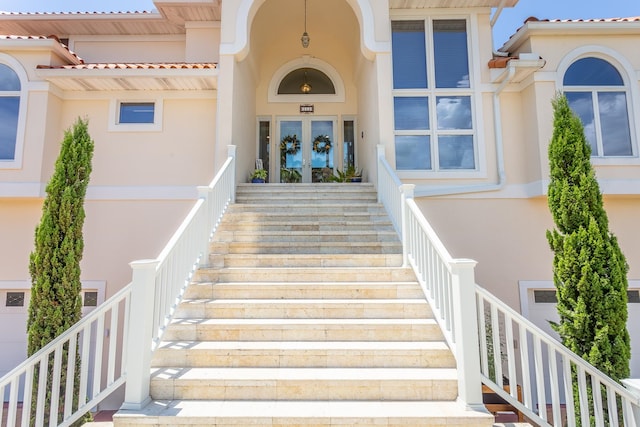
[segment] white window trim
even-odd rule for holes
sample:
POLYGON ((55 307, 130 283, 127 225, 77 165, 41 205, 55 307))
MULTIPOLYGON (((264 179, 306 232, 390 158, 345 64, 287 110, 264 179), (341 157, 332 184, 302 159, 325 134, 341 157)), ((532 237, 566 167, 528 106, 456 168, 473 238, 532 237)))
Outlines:
POLYGON ((163 129, 163 100, 160 98, 147 99, 139 98, 133 99, 111 99, 109 111, 109 118, 108 131, 113 132, 161 132, 163 129), (137 102, 154 104, 154 123, 126 123, 120 124, 119 121, 120 105, 124 103, 137 103, 137 102))
POLYGON ((19 111, 18 115, 16 139, 14 154, 13 160, 0 160, 0 170, 9 169, 22 169, 26 125, 27 107, 27 102, 28 98, 27 94, 29 85, 28 76, 21 63, 16 59, 4 53, 0 53, 0 62, 13 70, 17 75, 20 81, 21 88, 20 92, 15 92, 19 97, 19 111))
MULTIPOLYGON (((608 87, 602 90, 592 86, 585 88, 578 86, 571 86, 571 91, 577 91, 582 88, 589 92, 612 91, 624 91, 629 99, 627 101, 632 151, 632 156, 591 156, 591 163, 596 166, 619 165, 640 165, 640 161, 638 145, 640 141, 640 126, 636 125, 634 118, 640 110, 640 89, 638 85, 638 80, 634 81, 636 73, 632 65, 623 55, 611 48, 599 45, 587 45, 572 50, 563 57, 558 64, 556 75, 556 91, 564 91, 564 77, 569 67, 577 60, 588 57, 598 58, 606 61, 616 68, 622 77, 624 86, 608 87)), ((599 135, 597 144, 601 144, 599 135)), ((595 115, 597 110, 593 110, 595 115)))
POLYGON ((484 137, 484 119, 482 109, 482 94, 480 86, 480 66, 477 55, 473 54, 478 45, 477 39, 478 33, 477 15, 468 11, 464 14, 452 15, 450 10, 444 10, 440 14, 435 8, 429 16, 425 16, 417 11, 404 11, 390 15, 392 21, 410 20, 425 20, 425 39, 427 70, 427 79, 430 87, 426 89, 393 89, 393 96, 420 96, 429 98, 429 113, 430 129, 426 131, 413 131, 395 130, 394 124, 394 135, 430 135, 432 170, 403 170, 395 169, 400 179, 478 179, 487 177, 484 137), (435 88, 435 76, 433 34, 433 21, 446 19, 465 20, 467 31, 467 46, 470 88, 435 88), (438 154, 437 139, 433 136, 446 134, 465 135, 473 135, 475 169, 437 169, 438 154), (473 125, 472 129, 450 130, 437 130, 437 123, 436 98, 442 96, 469 96, 471 100, 471 117, 473 125))

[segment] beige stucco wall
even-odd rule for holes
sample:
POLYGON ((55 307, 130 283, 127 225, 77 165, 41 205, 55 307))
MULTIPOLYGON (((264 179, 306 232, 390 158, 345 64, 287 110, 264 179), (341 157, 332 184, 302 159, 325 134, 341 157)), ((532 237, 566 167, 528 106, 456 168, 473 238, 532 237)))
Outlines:
POLYGON ((79 36, 70 38, 70 48, 87 63, 116 63, 157 62, 185 62, 185 36, 169 36, 123 37, 101 36, 86 37, 79 36))
MULTIPOLYGON (((453 257, 475 259, 478 263, 476 270, 476 282, 498 296, 516 310, 520 310, 519 281, 552 281, 552 254, 546 239, 546 231, 554 226, 545 197, 526 199, 486 198, 482 199, 442 198, 421 198, 416 200, 430 222, 453 257)), ((605 198, 605 205, 610 221, 610 229, 618 238, 620 246, 630 266, 628 279, 640 279, 640 229, 637 225, 636 211, 640 198, 605 198)))

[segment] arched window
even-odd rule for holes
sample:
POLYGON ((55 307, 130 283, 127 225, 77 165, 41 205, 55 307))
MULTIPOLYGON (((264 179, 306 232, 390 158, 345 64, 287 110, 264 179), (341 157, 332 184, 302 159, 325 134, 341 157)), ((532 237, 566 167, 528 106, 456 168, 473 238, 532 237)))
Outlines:
POLYGON ((564 92, 572 109, 580 118, 584 126, 586 137, 592 147, 592 156, 634 156, 634 151, 632 141, 629 114, 629 92, 619 71, 610 63, 604 59, 593 57, 586 57, 577 60, 567 69, 563 80, 564 92))
POLYGON ((0 64, 0 161, 11 161, 15 160, 16 154, 16 148, 20 103, 20 98, 21 86, 19 77, 11 68, 4 64, 0 64))
POLYGON ((334 84, 328 76, 321 71, 314 68, 305 67, 294 70, 288 73, 279 84, 277 93, 280 95, 287 94, 335 94, 336 92, 334 84))

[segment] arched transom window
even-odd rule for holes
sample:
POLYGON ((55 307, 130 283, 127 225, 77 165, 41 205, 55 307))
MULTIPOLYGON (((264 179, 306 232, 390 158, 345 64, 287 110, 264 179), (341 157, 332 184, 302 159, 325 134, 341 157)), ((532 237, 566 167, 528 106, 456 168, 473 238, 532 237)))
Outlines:
POLYGON ((619 71, 610 63, 604 59, 593 57, 586 57, 577 60, 567 69, 563 80, 564 92, 572 109, 580 118, 584 126, 586 137, 592 147, 592 156, 634 156, 634 149, 631 133, 629 114, 629 92, 619 71))
POLYGON ((299 68, 290 72, 283 78, 278 87, 277 95, 308 94, 336 94, 335 86, 332 81, 326 74, 319 70, 314 68, 305 67, 299 68))
POLYGON ((0 161, 14 161, 16 154, 16 147, 19 115, 21 86, 19 77, 11 68, 4 64, 0 64, 0 161))

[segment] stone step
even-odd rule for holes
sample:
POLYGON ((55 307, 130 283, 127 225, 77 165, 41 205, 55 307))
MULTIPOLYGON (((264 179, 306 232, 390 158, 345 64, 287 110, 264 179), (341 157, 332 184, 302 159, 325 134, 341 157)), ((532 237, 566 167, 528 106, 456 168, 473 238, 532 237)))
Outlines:
POLYGON ((455 369, 443 368, 372 368, 366 369, 348 368, 154 368, 151 373, 150 390, 152 398, 158 400, 188 399, 193 400, 287 400, 291 401, 304 400, 345 400, 362 401, 381 400, 408 401, 422 400, 429 401, 438 400, 453 401, 457 396, 457 375, 455 369))
POLYGON ((194 275, 193 282, 239 282, 243 281, 258 282, 331 282, 358 281, 375 282, 416 281, 415 275, 410 268, 400 267, 368 267, 364 268, 350 267, 304 267, 240 268, 226 267, 224 268, 200 268, 194 275))
POLYGON ((347 221, 330 217, 331 218, 315 221, 311 220, 290 218, 288 221, 255 222, 255 218, 247 219, 223 220, 216 230, 216 234, 229 231, 275 231, 286 232, 317 231, 321 232, 339 230, 346 230, 362 231, 366 230, 373 231, 395 231, 391 222, 381 220, 377 222, 359 221, 347 221))
POLYGON ((331 204, 322 204, 312 203, 306 204, 300 203, 296 203, 289 205, 272 205, 261 203, 252 204, 248 203, 241 204, 237 203, 229 206, 227 213, 229 216, 228 220, 232 221, 234 217, 238 216, 242 218, 241 214, 247 214, 255 218, 263 218, 267 219, 274 216, 290 217, 299 217, 299 219, 314 220, 329 218, 333 220, 350 220, 366 218, 365 214, 379 216, 383 216, 385 220, 389 220, 383 205, 376 203, 349 204, 345 203, 331 204))
POLYGON ((410 298, 423 299, 425 295, 417 282, 397 282, 392 284, 383 282, 332 282, 328 283, 320 282, 265 283, 243 282, 221 283, 200 282, 190 284, 187 288, 183 297, 187 299, 238 299, 242 298, 255 299, 351 299, 361 298, 372 299, 410 298))
POLYGON ((456 368, 455 360, 445 342, 341 342, 309 341, 305 342, 293 341, 241 342, 227 341, 164 341, 154 353, 152 367, 190 367, 279 368, 390 368, 456 368))
POLYGON ((420 319, 243 319, 183 318, 175 317, 167 328, 163 339, 170 341, 186 340, 197 341, 266 341, 413 341, 436 341, 444 339, 441 329, 435 320, 427 317, 420 319))
POLYGON ((402 254, 328 254, 320 257, 316 254, 289 254, 285 257, 280 254, 218 254, 212 253, 209 257, 209 267, 215 267, 219 268, 226 267, 326 267, 398 267, 402 265, 402 254))
POLYGON ((292 195, 288 193, 260 193, 248 194, 244 193, 236 194, 236 203, 249 203, 254 204, 258 203, 268 205, 290 205, 293 203, 299 203, 306 204, 313 203, 319 205, 342 203, 348 204, 365 203, 377 203, 378 199, 375 193, 343 193, 319 192, 317 193, 301 193, 296 195, 292 195))
POLYGON ((347 228, 343 228, 338 230, 321 230, 287 231, 274 230, 264 231, 260 230, 244 231, 222 231, 216 232, 213 241, 214 243, 221 242, 289 242, 293 243, 316 242, 328 243, 335 242, 395 242, 399 243, 398 234, 393 230, 351 230, 347 228))
POLYGON ((139 426, 165 426, 182 427, 198 425, 203 426, 264 426, 277 427, 312 426, 316 427, 339 426, 380 427, 384 426, 439 427, 492 427, 494 419, 489 413, 471 410, 456 402, 434 401, 248 401, 174 400, 176 401, 154 401, 141 411, 120 410, 114 417, 114 425, 123 427, 139 426))
POLYGON ((420 319, 432 317, 432 312, 430 306, 425 300, 415 299, 336 299, 332 300, 322 299, 287 300, 279 299, 268 300, 264 299, 221 300, 209 299, 182 300, 176 310, 174 316, 178 318, 204 318, 233 319, 244 318, 267 319, 271 318, 306 319, 319 319, 328 318, 332 319, 373 318, 383 319, 404 318, 420 319))
POLYGON ((237 184, 236 195, 263 194, 274 194, 276 195, 286 193, 291 197, 304 196, 311 194, 325 193, 336 194, 369 193, 378 196, 372 183, 328 183, 298 184, 289 184, 283 183, 279 184, 255 185, 245 183, 237 184))
POLYGON ((210 249, 211 253, 222 254, 330 254, 397 254, 402 252, 402 247, 399 241, 313 241, 302 240, 304 241, 254 241, 238 242, 234 241, 228 242, 211 242, 210 249))

